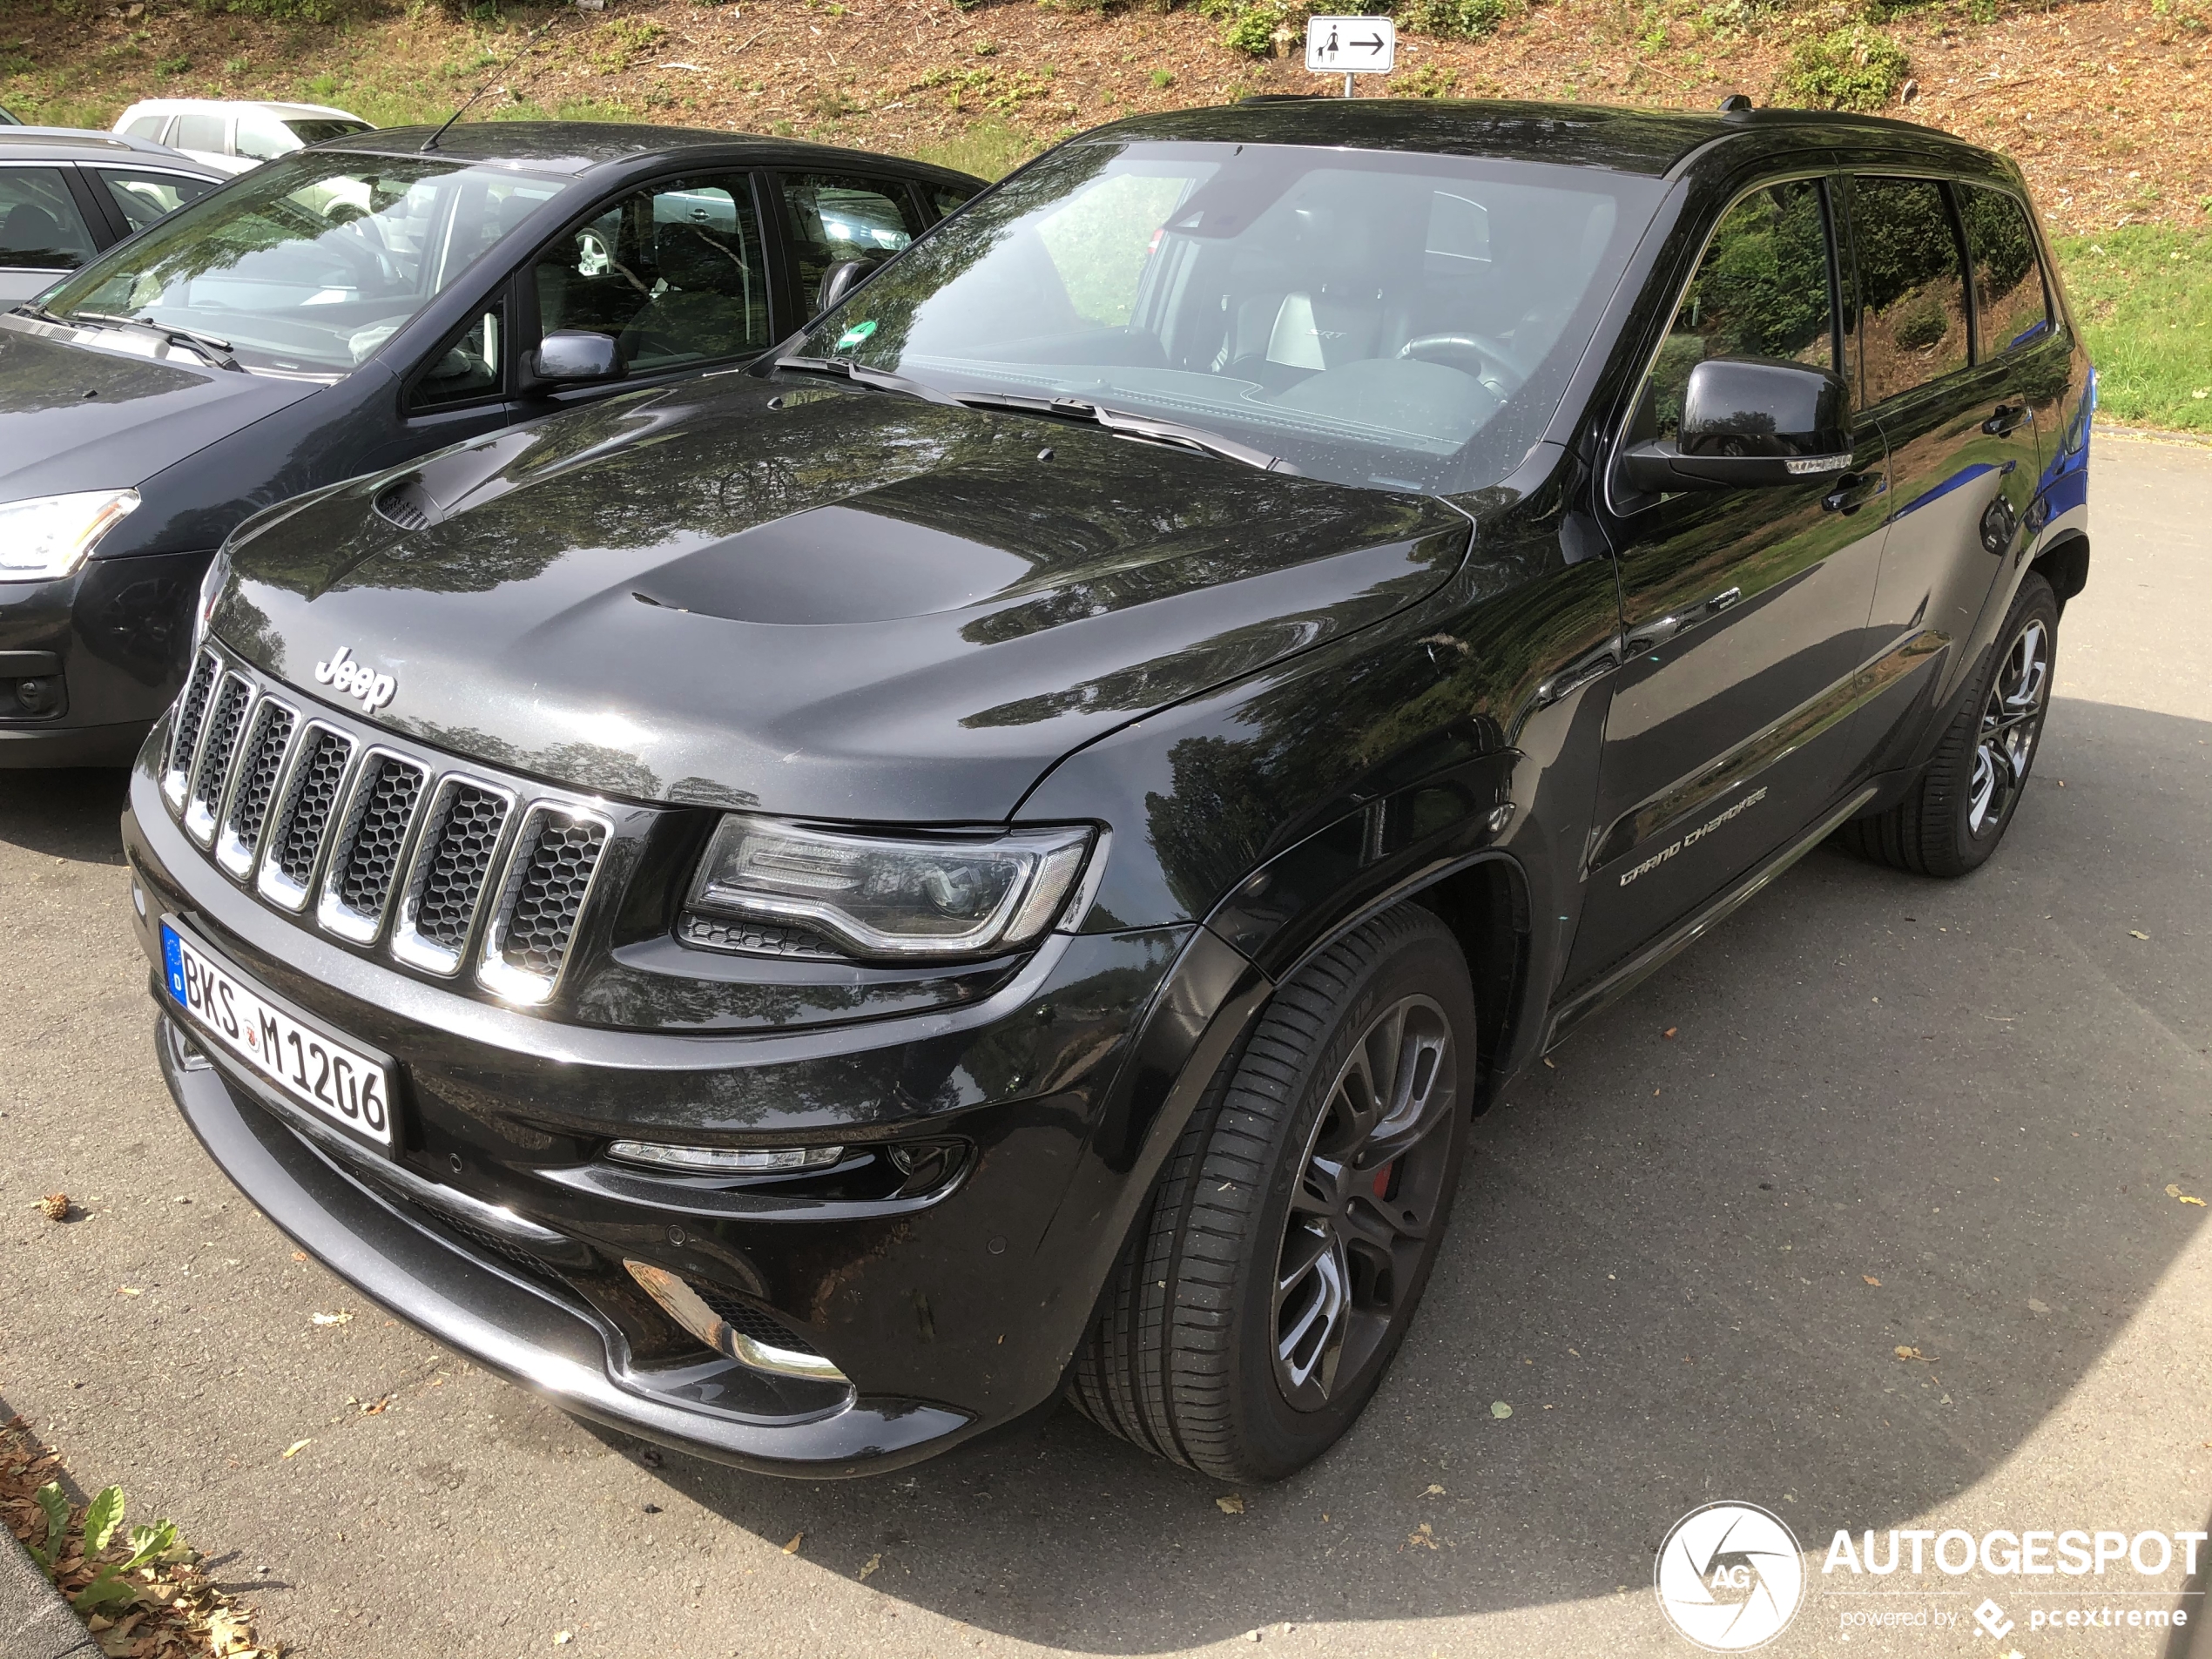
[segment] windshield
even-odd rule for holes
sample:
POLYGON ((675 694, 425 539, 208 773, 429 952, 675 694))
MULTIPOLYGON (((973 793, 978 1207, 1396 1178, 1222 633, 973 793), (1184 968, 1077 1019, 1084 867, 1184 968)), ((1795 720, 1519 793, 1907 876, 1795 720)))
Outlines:
POLYGON ((68 319, 87 313, 141 319, 226 340, 244 368, 293 373, 345 374, 361 363, 496 242, 567 187, 561 182, 430 158, 398 159, 305 152, 270 163, 159 222, 146 233, 98 258, 43 299, 45 308, 68 319))
POLYGON ((1398 489, 1465 491, 1504 477, 1541 434, 1662 186, 1658 182, 1581 168, 1407 153, 1248 145, 1086 143, 1063 147, 962 211, 811 328, 799 352, 894 372, 956 395, 1062 397, 1203 429, 1336 482, 1398 489))

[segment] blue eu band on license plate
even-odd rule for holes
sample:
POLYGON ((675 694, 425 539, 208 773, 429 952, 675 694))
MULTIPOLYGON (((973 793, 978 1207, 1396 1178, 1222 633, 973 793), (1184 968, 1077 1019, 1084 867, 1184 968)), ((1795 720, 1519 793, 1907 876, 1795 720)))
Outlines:
POLYGON ((291 1015, 225 961, 201 948, 165 921, 161 928, 165 988, 196 1035, 219 1046, 281 1089, 287 1096, 389 1150, 393 1143, 389 1068, 384 1062, 291 1015))

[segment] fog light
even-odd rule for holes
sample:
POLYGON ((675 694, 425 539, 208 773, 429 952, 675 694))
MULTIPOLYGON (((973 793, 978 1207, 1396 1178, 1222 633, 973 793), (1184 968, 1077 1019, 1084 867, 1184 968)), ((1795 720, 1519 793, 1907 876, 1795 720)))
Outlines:
MULTIPOLYGON (((686 1281, 672 1273, 644 1263, 626 1259, 623 1265, 670 1318, 706 1345, 753 1369, 810 1379, 849 1384, 849 1378, 821 1355, 779 1346, 770 1339, 741 1331, 708 1305, 686 1281)), ((762 1314, 751 1316, 764 1327, 773 1324, 762 1314)))
POLYGON ((844 1157, 845 1149, 840 1145, 772 1149, 736 1149, 678 1145, 618 1140, 607 1148, 608 1157, 623 1162, 705 1174, 750 1174, 783 1172, 824 1167, 836 1163, 844 1157))
POLYGON ((17 681, 15 686, 16 699, 23 711, 32 715, 49 711, 54 705, 55 688, 52 680, 38 678, 27 678, 17 681))

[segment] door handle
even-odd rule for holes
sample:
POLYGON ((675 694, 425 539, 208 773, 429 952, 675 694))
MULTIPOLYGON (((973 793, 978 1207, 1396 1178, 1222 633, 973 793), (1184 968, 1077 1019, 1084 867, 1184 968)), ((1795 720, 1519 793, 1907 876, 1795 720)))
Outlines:
POLYGON ((1878 471, 1846 473, 1838 479, 1836 489, 1821 499, 1822 509, 1849 515, 1854 513, 1885 488, 1885 475, 1878 471))
POLYGON ((2000 403, 1989 418, 1981 423, 1981 430, 1985 435, 1995 436, 2006 435, 2016 430, 2028 420, 2028 411, 2025 404, 2011 405, 2000 403))

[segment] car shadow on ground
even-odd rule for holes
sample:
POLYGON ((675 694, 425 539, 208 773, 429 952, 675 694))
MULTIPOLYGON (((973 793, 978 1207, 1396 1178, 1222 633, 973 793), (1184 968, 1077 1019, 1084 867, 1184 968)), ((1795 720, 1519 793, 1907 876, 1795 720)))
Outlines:
POLYGON ((1655 1548, 1676 1518, 1721 1497, 1768 1506, 1817 1549, 1838 1529, 1903 1526, 1995 1471, 2079 1382, 2202 1223, 2164 1193, 2169 1182, 2212 1183, 2201 1103, 2212 999, 2169 916, 2174 880, 2195 880, 2189 829, 2212 806, 2205 723, 2062 699, 2040 778, 1997 860, 1963 882, 1929 881, 1821 850, 1699 946, 1595 1021, 1478 1124, 1452 1235, 1404 1352, 1354 1432, 1316 1466, 1224 1511, 1229 1487, 1141 1455, 1064 1409, 1042 1425, 884 1479, 798 1487, 669 1455, 661 1478, 725 1518, 847 1576, 954 1619, 1043 1644, 1130 1654, 1197 1645, 1260 1626, 1462 1615, 1577 1599, 1649 1584, 1655 1548), (2158 813, 2119 811, 2155 774, 2158 813))
POLYGON ((119 768, 57 771, 0 771, 0 840, 37 853, 82 862, 120 864, 123 860, 118 823, 126 801, 129 772, 119 768))

